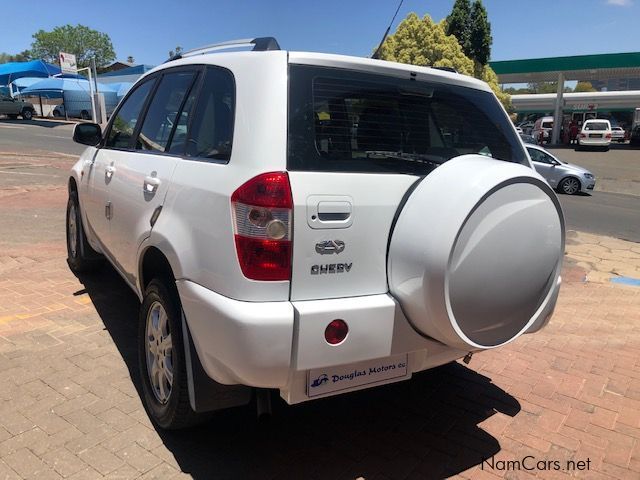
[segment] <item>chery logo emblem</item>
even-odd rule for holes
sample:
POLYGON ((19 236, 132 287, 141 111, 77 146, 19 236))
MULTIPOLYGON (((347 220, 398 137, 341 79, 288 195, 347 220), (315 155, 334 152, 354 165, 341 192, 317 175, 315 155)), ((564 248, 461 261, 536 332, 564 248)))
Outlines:
POLYGON ((345 250, 345 243, 340 240, 329 240, 327 241, 323 241, 316 244, 315 247, 316 252, 322 255, 329 254, 338 254, 345 250))

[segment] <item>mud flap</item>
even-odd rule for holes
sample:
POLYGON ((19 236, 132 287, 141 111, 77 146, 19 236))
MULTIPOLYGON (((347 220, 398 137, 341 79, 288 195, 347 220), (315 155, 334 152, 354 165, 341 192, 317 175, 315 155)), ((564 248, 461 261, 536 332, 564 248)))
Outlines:
POLYGON ((223 385, 210 378, 206 373, 199 359, 183 311, 182 313, 182 325, 186 366, 189 397, 191 408, 197 413, 209 412, 248 404, 251 400, 252 388, 244 385, 223 385))

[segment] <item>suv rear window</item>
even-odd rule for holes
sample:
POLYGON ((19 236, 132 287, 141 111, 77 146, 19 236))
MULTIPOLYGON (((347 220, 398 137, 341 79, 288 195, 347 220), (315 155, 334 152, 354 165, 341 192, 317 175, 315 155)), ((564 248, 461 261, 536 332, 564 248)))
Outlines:
POLYGON ((604 131, 608 129, 608 124, 604 122, 586 122, 584 126, 584 130, 587 131, 604 131))
POLYGON ((527 164, 524 150, 502 108, 491 93, 454 85, 399 78, 332 68, 292 65, 290 69, 288 164, 290 170, 317 171, 427 173, 439 164, 459 155, 476 153, 512 162, 527 164))

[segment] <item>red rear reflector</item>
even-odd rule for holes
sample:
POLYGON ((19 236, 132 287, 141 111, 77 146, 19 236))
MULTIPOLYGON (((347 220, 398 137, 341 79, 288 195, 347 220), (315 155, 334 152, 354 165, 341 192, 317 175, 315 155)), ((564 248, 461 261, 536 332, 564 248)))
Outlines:
POLYGON ((348 325, 344 320, 340 319, 336 319, 329 323, 325 330, 325 339, 328 343, 332 345, 336 345, 342 342, 346 337, 348 333, 348 325))
POLYGON ((290 262, 292 249, 292 243, 289 241, 260 239, 246 237, 239 235, 235 235, 235 239, 236 247, 241 268, 243 273, 246 277, 254 280, 269 281, 278 281, 289 280, 291 268, 290 262))

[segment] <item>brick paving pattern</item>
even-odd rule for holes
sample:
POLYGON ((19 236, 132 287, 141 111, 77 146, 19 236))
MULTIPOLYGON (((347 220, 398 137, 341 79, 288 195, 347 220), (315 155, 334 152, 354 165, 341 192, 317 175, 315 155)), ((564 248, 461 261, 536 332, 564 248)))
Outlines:
POLYGON ((194 478, 319 479, 427 479, 454 476, 467 479, 587 478, 594 479, 640 479, 640 288, 611 284, 607 279, 618 274, 639 277, 640 245, 573 232, 569 237, 563 287, 552 324, 538 334, 524 336, 506 347, 475 355, 469 365, 455 363, 416 375, 412 381, 291 407, 276 402, 270 422, 258 423, 250 407, 216 414, 210 423, 187 432, 158 432, 149 421, 140 401, 135 341, 138 300, 111 268, 79 280, 66 268, 64 240, 65 187, 57 183, 0 189, 0 479, 194 478))

